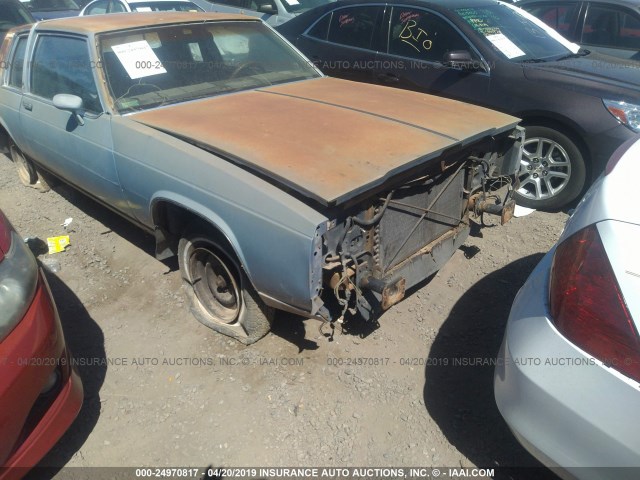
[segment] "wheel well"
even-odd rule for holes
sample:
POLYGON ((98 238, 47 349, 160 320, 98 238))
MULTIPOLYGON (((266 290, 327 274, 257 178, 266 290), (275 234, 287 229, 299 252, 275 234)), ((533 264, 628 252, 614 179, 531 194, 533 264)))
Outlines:
POLYGON ((560 121, 546 117, 536 116, 523 116, 522 126, 536 126, 552 128, 560 132, 565 135, 574 142, 582 154, 587 172, 587 177, 585 185, 589 185, 592 181, 592 175, 593 171, 591 154, 586 144, 580 135, 575 129, 560 121))
POLYGON ((197 213, 185 207, 166 201, 160 201, 155 206, 153 212, 154 225, 156 226, 156 256, 163 259, 172 256, 177 255, 179 240, 187 230, 201 230, 211 235, 211 239, 223 248, 226 254, 232 256, 235 261, 240 265, 239 258, 233 246, 224 233, 211 222, 197 213))

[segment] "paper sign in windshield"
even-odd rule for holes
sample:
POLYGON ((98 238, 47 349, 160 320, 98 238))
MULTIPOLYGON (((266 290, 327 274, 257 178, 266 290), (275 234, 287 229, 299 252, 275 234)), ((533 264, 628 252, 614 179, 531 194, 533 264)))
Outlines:
POLYGON ((152 11, 151 7, 135 7, 135 10, 138 12, 150 12, 152 11))
POLYGON ((486 38, 508 58, 510 59, 525 55, 525 53, 502 33, 485 36, 486 38))
POLYGON ((285 0, 286 3, 292 6, 297 5, 299 5, 299 1, 297 0, 285 0))
POLYGON ((146 40, 143 40, 124 44, 112 46, 112 49, 122 64, 131 79, 136 79, 164 73, 167 73, 162 64, 146 40))

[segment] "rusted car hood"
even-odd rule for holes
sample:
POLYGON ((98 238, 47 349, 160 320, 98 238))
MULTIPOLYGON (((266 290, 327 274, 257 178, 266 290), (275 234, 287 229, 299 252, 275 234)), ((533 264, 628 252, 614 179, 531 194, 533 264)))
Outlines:
POLYGON ((468 143, 484 136, 514 128, 519 119, 498 112, 442 98, 407 91, 328 78, 321 78, 185 103, 129 115, 130 119, 186 140, 328 206, 337 205, 420 163, 436 157, 444 150, 455 145, 468 143))

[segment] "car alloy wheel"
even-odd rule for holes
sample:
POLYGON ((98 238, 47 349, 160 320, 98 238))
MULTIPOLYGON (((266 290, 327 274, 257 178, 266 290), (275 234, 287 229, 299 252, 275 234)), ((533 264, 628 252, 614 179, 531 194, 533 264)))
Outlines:
POLYGON ((555 130, 545 127, 526 127, 526 135, 520 164, 519 179, 520 185, 516 193, 516 199, 518 203, 527 207, 539 209, 558 209, 565 206, 579 196, 585 184, 586 171, 584 161, 581 153, 577 146, 565 135, 555 130))

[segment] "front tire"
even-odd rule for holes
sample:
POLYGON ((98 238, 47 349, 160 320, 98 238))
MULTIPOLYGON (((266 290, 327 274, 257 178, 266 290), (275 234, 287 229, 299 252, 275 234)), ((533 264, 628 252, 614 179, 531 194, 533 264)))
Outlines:
POLYGON ((586 179, 586 168, 584 159, 580 150, 572 140, 561 132, 547 127, 535 126, 527 126, 525 136, 519 174, 520 186, 515 195, 517 203, 526 207, 537 209, 559 209, 567 205, 578 197, 584 188, 586 179))
POLYGON ((251 284, 246 274, 232 255, 215 240, 215 235, 200 232, 187 234, 180 240, 178 248, 178 258, 184 286, 190 303, 192 313, 200 322, 218 332, 231 337, 247 345, 254 343, 263 337, 270 331, 275 311, 263 302, 251 284))
POLYGON ((10 154, 20 180, 23 185, 36 188, 44 192, 51 190, 49 184, 42 174, 38 171, 32 161, 24 155, 24 153, 14 144, 10 144, 10 154))

